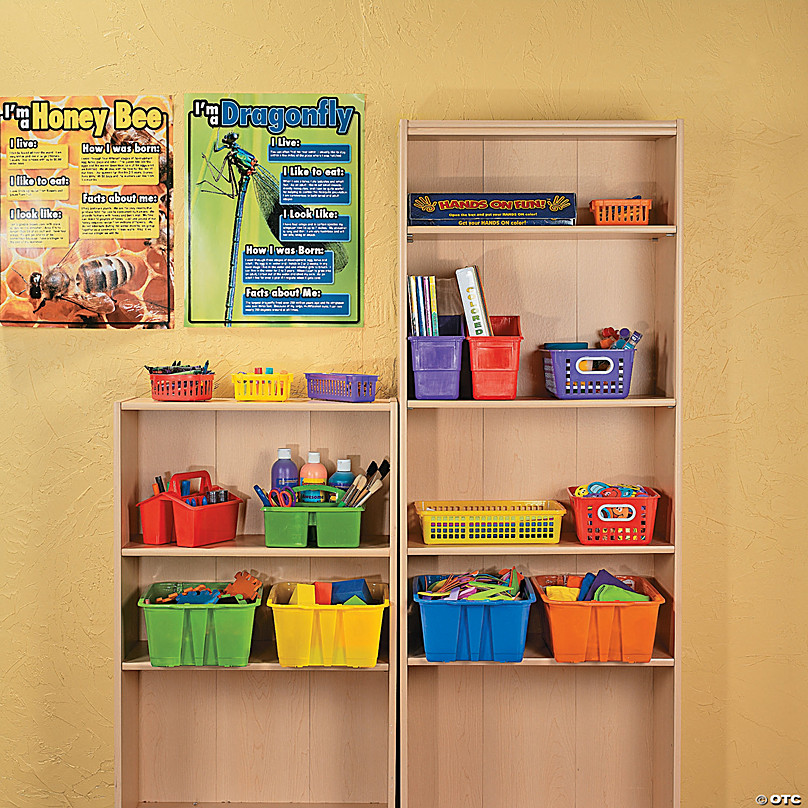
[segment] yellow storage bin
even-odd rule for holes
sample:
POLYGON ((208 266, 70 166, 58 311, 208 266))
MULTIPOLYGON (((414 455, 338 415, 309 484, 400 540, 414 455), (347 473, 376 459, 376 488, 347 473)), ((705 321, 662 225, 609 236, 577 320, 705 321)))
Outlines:
POLYGON ((230 376, 234 386, 234 398, 239 401, 286 401, 290 397, 293 374, 285 373, 262 374, 248 373, 235 373, 230 376))
POLYGON ((421 501, 414 504, 421 521, 424 544, 554 544, 560 541, 561 520, 566 511, 558 501, 421 501))
POLYGON ((370 667, 377 665, 382 622, 384 611, 389 605, 389 585, 367 582, 374 603, 367 605, 290 605, 296 583, 285 582, 276 584, 271 589, 267 603, 272 610, 280 665, 286 667, 325 666, 370 667))

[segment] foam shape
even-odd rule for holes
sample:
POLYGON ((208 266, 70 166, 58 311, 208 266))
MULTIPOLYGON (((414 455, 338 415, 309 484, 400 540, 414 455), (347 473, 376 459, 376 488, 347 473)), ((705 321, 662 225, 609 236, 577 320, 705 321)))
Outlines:
POLYGON ((314 606, 316 603, 315 586, 312 584, 305 584, 297 583, 289 602, 290 605, 310 606, 314 606))
POLYGON ((353 596, 358 596, 365 604, 369 604, 373 601, 365 578, 342 581, 332 582, 332 604, 343 604, 353 596))
POLYGON ((316 605, 332 605, 332 584, 328 582, 315 582, 314 586, 315 588, 315 601, 316 605))
POLYGON ((347 600, 344 605, 354 606, 359 605, 368 605, 363 601, 358 596, 354 595, 347 600))

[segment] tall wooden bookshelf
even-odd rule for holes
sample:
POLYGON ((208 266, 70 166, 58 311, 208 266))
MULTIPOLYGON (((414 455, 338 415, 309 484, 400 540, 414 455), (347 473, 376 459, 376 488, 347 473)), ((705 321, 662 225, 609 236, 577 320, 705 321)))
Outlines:
POLYGON ((401 466, 399 591, 400 595, 400 791, 402 808, 447 804, 476 808, 503 808, 520 805, 620 806, 624 808, 679 808, 681 666, 680 635, 681 472, 682 121, 403 121, 400 130, 400 217, 399 366, 401 466), (647 664, 597 663, 557 664, 546 647, 534 606, 523 663, 430 663, 424 658, 419 614, 412 604, 410 580, 417 575, 512 567, 528 574, 596 571, 600 568, 652 578, 665 595, 652 661, 647 664), (419 401, 409 398, 406 277, 413 274, 452 278, 455 268, 471 264, 479 266, 491 315, 519 315, 524 336, 516 401, 419 401), (559 545, 444 547, 423 544, 414 500, 557 499, 568 505, 566 487, 599 479, 645 483, 663 493, 653 543, 647 546, 591 548, 578 542, 568 513, 559 545), (537 349, 544 341, 578 339, 590 342, 605 325, 630 326, 643 332, 628 400, 560 401, 546 396, 537 349), (407 193, 575 191, 580 209, 576 227, 407 227, 407 193), (638 193, 655 201, 650 227, 596 227, 587 207, 591 199, 631 197, 638 193))
POLYGON ((115 404, 115 584, 117 605, 115 671, 115 808, 205 808, 226 803, 233 808, 394 808, 396 795, 397 501, 397 401, 381 399, 363 404, 302 400, 251 403, 220 399, 209 402, 156 402, 144 397, 115 404), (249 665, 242 668, 154 668, 150 662, 139 595, 154 581, 224 581, 244 568, 264 580, 265 597, 274 582, 362 578, 390 584, 390 611, 384 620, 378 665, 373 668, 282 668, 278 661, 272 617, 266 604, 257 608, 249 665), (367 503, 359 548, 266 548, 262 512, 251 485, 267 485, 278 446, 290 446, 299 463, 310 449, 321 450, 324 461, 334 467, 337 457, 351 457, 355 470, 388 456, 391 461, 389 484, 367 503), (235 541, 196 548, 145 545, 140 534, 136 503, 152 494, 153 476, 206 468, 212 479, 246 500, 235 541))

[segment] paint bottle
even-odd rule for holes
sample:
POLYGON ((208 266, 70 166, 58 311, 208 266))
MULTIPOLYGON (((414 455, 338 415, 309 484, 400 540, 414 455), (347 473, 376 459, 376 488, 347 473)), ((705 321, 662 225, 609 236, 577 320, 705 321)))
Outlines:
POLYGON ((272 466, 271 471, 271 488, 280 490, 286 488, 291 488, 297 485, 299 477, 297 466, 291 458, 291 450, 287 448, 278 448, 278 458, 272 466))
MULTIPOLYGON (((307 463, 303 465, 300 471, 300 484, 325 485, 327 480, 327 471, 324 465, 320 464, 320 453, 309 451, 307 463)), ((312 492, 302 492, 300 496, 300 501, 308 503, 316 503, 324 501, 322 492, 312 492)))
POLYGON ((351 464, 350 459, 339 459, 337 462, 337 470, 329 479, 328 484, 333 487, 339 488, 344 492, 349 488, 354 479, 354 475, 351 471, 351 464))

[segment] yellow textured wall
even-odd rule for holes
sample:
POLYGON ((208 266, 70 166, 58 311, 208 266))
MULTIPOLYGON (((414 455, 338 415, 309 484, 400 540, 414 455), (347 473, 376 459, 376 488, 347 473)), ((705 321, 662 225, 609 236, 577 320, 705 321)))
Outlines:
MULTIPOLYGON (((354 91, 367 93, 366 210, 366 328, 359 330, 176 330, 170 333, 0 330, 0 579, 0 805, 30 808, 112 805, 112 736, 112 401, 147 391, 143 362, 210 358, 220 376, 267 357, 297 373, 317 367, 376 369, 390 390, 394 377, 398 118, 685 119, 685 533, 683 807, 724 808, 752 805, 756 794, 801 793, 808 802, 806 574, 806 361, 808 302, 806 259, 808 3, 793 1, 582 0, 352 0, 348 2, 238 2, 234 0, 45 0, 23 3, 1 0, 2 94, 182 93, 186 91, 354 91)), ((177 249, 178 298, 182 299, 183 250, 177 249)), ((183 171, 181 147, 175 163, 179 185, 183 171)), ((178 118, 176 144, 183 144, 183 121, 178 118)))

